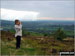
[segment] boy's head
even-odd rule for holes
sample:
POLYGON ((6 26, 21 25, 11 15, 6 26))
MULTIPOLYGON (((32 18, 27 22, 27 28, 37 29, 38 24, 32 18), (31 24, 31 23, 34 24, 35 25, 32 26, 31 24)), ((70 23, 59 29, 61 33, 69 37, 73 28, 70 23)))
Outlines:
POLYGON ((18 25, 20 25, 20 21, 19 20, 15 20, 15 24, 18 25))

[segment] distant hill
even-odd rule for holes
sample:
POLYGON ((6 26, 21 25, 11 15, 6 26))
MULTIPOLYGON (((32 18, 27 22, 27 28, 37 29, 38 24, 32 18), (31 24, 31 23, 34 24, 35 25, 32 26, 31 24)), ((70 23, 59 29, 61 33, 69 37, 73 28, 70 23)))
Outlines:
MULTIPOLYGON (((74 25, 74 21, 22 21, 23 26, 26 27, 32 27, 39 26, 37 27, 42 26, 40 27, 44 26, 46 26, 50 25, 48 26, 53 25, 74 25)), ((14 25, 14 21, 1 20, 1 26, 9 26, 13 27, 14 25)))
MULTIPOLYGON (((46 24, 59 25, 70 25, 74 24, 74 21, 57 21, 49 20, 43 21, 44 20, 40 21, 22 21, 22 23, 30 24, 33 23, 34 25, 34 23, 38 24, 42 23, 40 24, 45 24, 46 26, 46 24)), ((1 19, 1 24, 12 24, 13 26, 14 22, 14 21, 2 20, 1 19)))
MULTIPOLYGON (((61 28, 67 32, 67 34, 72 35, 73 35, 74 31, 74 21, 22 21, 23 28, 24 32, 25 30, 33 32, 43 33, 47 33, 51 34, 56 33, 54 32, 58 30, 57 29, 61 27, 61 28)), ((14 30, 14 25, 15 25, 14 21, 1 20, 1 26, 2 30, 6 31, 9 30, 14 30)))

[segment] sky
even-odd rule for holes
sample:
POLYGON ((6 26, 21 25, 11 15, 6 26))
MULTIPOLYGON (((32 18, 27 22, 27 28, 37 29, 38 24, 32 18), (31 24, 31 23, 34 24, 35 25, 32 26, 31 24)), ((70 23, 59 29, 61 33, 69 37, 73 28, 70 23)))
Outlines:
POLYGON ((63 0, 59 1, 60 0, 54 1, 56 0, 51 1, 53 0, 49 1, 50 0, 37 1, 33 1, 35 0, 31 1, 30 0, 28 1, 23 1, 25 0, 20 1, 16 0, 12 0, 12 1, 7 0, 5 1, 1 1, 1 19, 6 20, 13 20, 18 19, 22 21, 29 21, 44 20, 74 20, 74 0, 65 0, 67 1, 63 0))

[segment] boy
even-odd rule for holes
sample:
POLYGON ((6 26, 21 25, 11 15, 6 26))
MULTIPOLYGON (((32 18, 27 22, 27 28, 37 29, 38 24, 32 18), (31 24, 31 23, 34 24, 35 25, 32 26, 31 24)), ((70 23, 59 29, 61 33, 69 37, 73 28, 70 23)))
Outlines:
POLYGON ((22 34, 22 26, 20 21, 19 20, 15 20, 15 28, 16 34, 15 32, 16 42, 16 49, 19 49, 20 47, 21 38, 22 34))

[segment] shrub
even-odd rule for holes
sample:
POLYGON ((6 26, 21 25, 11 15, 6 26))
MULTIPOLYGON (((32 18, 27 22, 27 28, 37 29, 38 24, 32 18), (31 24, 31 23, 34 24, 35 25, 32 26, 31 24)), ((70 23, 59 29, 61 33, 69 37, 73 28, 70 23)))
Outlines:
POLYGON ((65 33, 62 29, 63 28, 59 28, 56 32, 55 34, 55 38, 58 40, 62 40, 61 41, 65 38, 67 37, 65 33))

